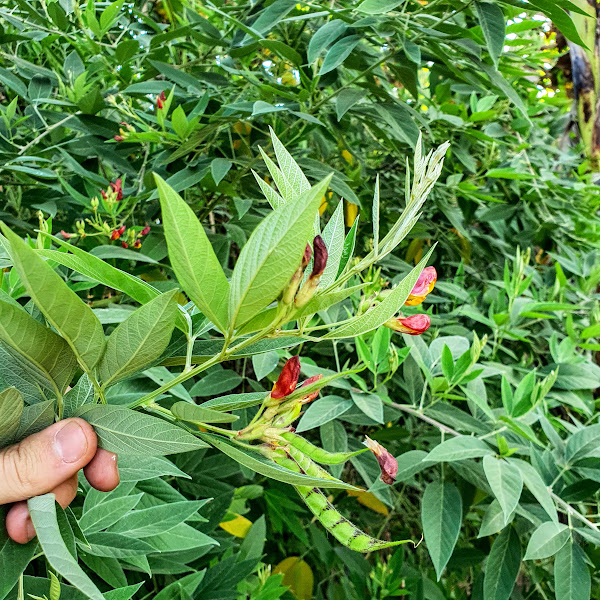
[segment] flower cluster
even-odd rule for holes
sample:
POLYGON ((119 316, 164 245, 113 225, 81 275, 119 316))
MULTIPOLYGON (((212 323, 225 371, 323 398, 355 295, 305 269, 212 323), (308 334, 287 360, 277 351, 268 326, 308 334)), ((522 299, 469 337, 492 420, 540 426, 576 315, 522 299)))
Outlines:
POLYGON ((313 240, 314 256, 312 247, 307 243, 300 265, 282 294, 282 303, 289 306, 293 302, 295 306, 299 308, 305 305, 313 296, 325 269, 328 258, 328 252, 325 244, 321 236, 317 235, 313 240), (313 267, 310 275, 302 287, 300 287, 305 272, 310 262, 313 257, 313 267))
MULTIPOLYGON (((402 317, 402 315, 389 319, 384 325, 398 332, 410 335, 419 335, 425 332, 430 327, 431 321, 429 315, 423 314, 417 314, 407 317, 402 317)), ((410 293, 405 303, 406 306, 415 306, 421 304, 433 289, 437 280, 437 273, 435 267, 431 266, 425 268, 421 273, 416 283, 410 293)))

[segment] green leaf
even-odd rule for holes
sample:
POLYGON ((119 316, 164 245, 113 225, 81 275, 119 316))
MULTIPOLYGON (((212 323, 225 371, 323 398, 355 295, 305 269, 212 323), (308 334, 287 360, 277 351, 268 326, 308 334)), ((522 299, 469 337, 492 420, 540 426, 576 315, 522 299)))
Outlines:
POLYGON ((47 494, 28 500, 28 506, 32 521, 36 531, 38 540, 51 567, 92 600, 104 600, 103 596, 92 581, 79 566, 68 550, 61 536, 58 525, 54 494, 47 494))
POLYGON ((94 428, 99 438, 99 446, 115 453, 149 456, 161 456, 175 453, 186 452, 206 447, 205 443, 181 428, 159 418, 147 415, 122 407, 106 405, 88 405, 81 407, 75 414, 89 422, 94 428))
POLYGON ((73 415, 77 409, 86 404, 90 404, 94 402, 95 393, 93 384, 85 372, 74 387, 66 393, 63 399, 63 418, 68 418, 73 415))
POLYGON ((276 298, 298 268, 322 198, 329 184, 331 175, 322 181, 267 216, 254 231, 241 251, 232 276, 229 311, 231 323, 238 327, 246 322, 276 298))
MULTIPOLYGON (((143 304, 160 295, 160 291, 146 282, 126 272, 120 270, 110 265, 100 258, 68 243, 64 240, 52 237, 52 241, 69 250, 72 254, 51 250, 37 250, 39 254, 113 289, 120 291, 129 296, 141 304, 143 304)), ((179 311, 177 326, 185 332, 189 330, 183 313, 179 311)))
POLYGON ((529 560, 544 559, 554 555, 565 545, 570 538, 570 530, 568 526, 560 523, 550 521, 541 524, 533 533, 529 542, 524 560, 529 560))
POLYGON ((570 436, 567 442, 565 450, 565 460, 572 464, 584 458, 591 457, 600 457, 600 424, 596 424, 580 429, 570 436))
POLYGON ((9 538, 6 531, 4 523, 5 517, 4 510, 0 506, 0 600, 5 598, 18 582, 19 578, 33 557, 37 546, 37 541, 33 540, 27 544, 18 544, 9 538))
POLYGON ((232 162, 226 159, 222 158, 214 158, 211 163, 211 174, 216 185, 218 186, 219 184, 227 174, 231 168, 233 164, 232 162))
POLYGON ((319 72, 319 76, 322 76, 337 68, 347 58, 362 39, 360 35, 353 35, 342 38, 333 45, 326 54, 319 72))
POLYGON ((227 304, 229 293, 229 284, 221 266, 202 226, 189 206, 161 177, 155 174, 159 195, 167 244, 172 267, 181 286, 202 313, 208 317, 222 332, 226 331, 228 319, 227 304))
POLYGON ((197 424, 206 423, 230 423, 239 419, 238 416, 204 407, 184 402, 176 402, 171 408, 172 414, 179 419, 197 424))
POLYGON ((168 345, 173 331, 177 310, 176 294, 179 290, 172 290, 153 299, 136 310, 112 332, 107 341, 105 352, 98 366, 98 373, 103 389, 148 367, 160 357, 168 345))
POLYGON ((96 532, 111 526, 135 508, 142 498, 143 494, 133 494, 122 497, 112 498, 98 504, 91 506, 88 510, 87 505, 84 505, 84 511, 79 521, 79 525, 84 533, 96 532))
POLYGON ((280 141, 271 126, 269 127, 270 135, 279 166, 280 171, 287 184, 292 193, 286 200, 292 200, 299 196, 305 192, 309 191, 311 186, 303 172, 285 147, 280 141))
POLYGON ((521 472, 524 483, 529 490, 537 500, 542 507, 554 522, 558 524, 558 515, 552 498, 545 483, 540 475, 532 465, 520 459, 512 458, 511 462, 517 466, 521 472))
POLYGON ((523 481, 521 473, 519 469, 511 463, 504 460, 489 455, 483 457, 483 467, 486 477, 494 495, 500 504, 503 510, 506 523, 515 509, 519 501, 523 485, 523 481))
POLYGON ((13 261, 21 279, 32 299, 51 324, 71 347, 82 367, 89 373, 98 362, 103 354, 105 342, 104 332, 101 324, 89 306, 82 301, 66 284, 60 276, 31 248, 19 237, 2 224, 2 231, 10 241, 13 261))
POLYGON ((320 289, 326 289, 336 280, 344 247, 345 235, 345 229, 343 207, 343 202, 341 199, 334 213, 324 229, 323 230, 322 237, 328 251, 328 257, 325 269, 321 278, 319 285, 320 289))
POLYGON ((134 511, 124 516, 111 526, 109 531, 119 533, 136 539, 159 535, 172 529, 190 518, 209 501, 205 500, 173 502, 134 511))
POLYGON ((443 571, 452 554, 459 535, 462 519, 462 500, 458 489, 452 484, 443 481, 431 483, 426 487, 422 502, 421 515, 424 536, 426 545, 434 566, 439 581, 443 571))
POLYGON ((191 477, 175 466, 172 462, 165 458, 161 457, 143 457, 122 455, 119 459, 118 463, 120 479, 121 482, 138 482, 165 476, 189 478, 191 477))
POLYGON ((202 434, 201 437, 213 446, 240 464, 264 476, 292 485, 298 485, 314 487, 336 488, 347 489, 358 489, 353 486, 337 479, 322 479, 295 472, 283 467, 264 457, 257 452, 253 452, 246 450, 230 441, 218 436, 210 434, 202 434))
POLYGON ((349 89, 343 89, 338 95, 336 101, 336 112, 337 120, 340 121, 349 109, 366 96, 368 92, 360 88, 351 88, 349 89))
POLYGON ((384 300, 362 315, 358 317, 350 319, 342 325, 324 336, 323 339, 337 339, 349 337, 355 337, 373 330, 383 324, 397 313, 401 309, 413 288, 421 272, 424 268, 435 247, 435 245, 411 272, 387 295, 385 296, 384 300))
POLYGON ((31 316, 24 310, 0 299, 0 339, 7 345, 36 366, 53 385, 56 394, 61 395, 71 381, 77 365, 76 358, 65 340, 31 316))
POLYGON ((255 376, 258 382, 275 370, 279 362, 279 354, 275 351, 265 353, 252 356, 252 364, 255 376))
POLYGON ((346 236, 343 249, 338 272, 338 276, 343 272, 348 264, 354 253, 357 232, 359 220, 359 216, 358 214, 350 230, 346 236))
POLYGON ((214 398, 202 404, 203 408, 212 408, 221 411, 227 411, 244 409, 261 404, 265 398, 266 394, 265 392, 249 392, 251 393, 233 394, 214 398))
POLYGON ((581 547, 572 543, 568 543, 559 551, 555 558, 554 567, 555 593, 556 600, 589 600, 591 597, 591 579, 589 570, 586 564, 585 554, 581 547))
POLYGON ((484 577, 484 590, 483 596, 485 600, 509 600, 516 581, 521 561, 521 548, 518 535, 512 527, 508 527, 495 539, 486 562, 484 577))
POLYGON ((427 456, 427 461, 432 462, 450 462, 472 458, 477 458, 494 454, 491 448, 485 442, 474 437, 466 436, 459 436, 446 440, 431 450, 427 456))
POLYGON ((354 403, 366 416, 378 423, 383 423, 384 420, 383 405, 381 398, 375 394, 368 394, 351 391, 351 396, 354 403))
POLYGON ((503 49, 506 32, 506 20, 501 9, 497 4, 489 2, 475 2, 475 10, 482 29, 491 58, 496 68, 498 68, 498 61, 503 49))
POLYGON ((364 0, 357 8, 358 11, 370 14, 381 14, 389 12, 393 10, 403 2, 403 0, 364 0))
POLYGON ((16 388, 12 387, 0 392, 0 448, 8 445, 13 442, 18 430, 24 406, 23 397, 16 388))
POLYGON ((156 550, 151 544, 146 541, 111 532, 96 532, 86 535, 91 548, 86 552, 94 556, 114 558, 124 558, 140 556, 144 556, 152 553, 156 550))
POLYGON ((328 46, 348 29, 348 26, 341 20, 337 19, 333 19, 328 21, 317 30, 311 38, 307 50, 307 61, 309 65, 312 65, 324 49, 328 46))
POLYGON ((213 371, 198 381, 190 390, 190 395, 203 397, 216 395, 233 390, 242 382, 241 376, 233 370, 221 370, 219 371, 213 371))
POLYGON ((443 375, 447 379, 449 383, 452 379, 454 371, 454 361, 452 353, 450 349, 447 345, 444 345, 441 356, 441 364, 443 375))
POLYGON ((484 514, 478 535, 478 538, 486 537, 500 532, 505 526, 505 520, 503 511, 498 501, 495 498, 488 506, 484 514))
POLYGON ((295 50, 283 42, 278 40, 263 39, 258 43, 270 51, 287 60, 295 66, 301 66, 304 62, 301 55, 295 50))
POLYGON ((44 429, 53 423, 55 415, 54 408, 55 404, 54 400, 47 400, 24 408, 21 418, 19 428, 13 441, 17 442, 44 429))
POLYGON ((326 396, 312 402, 302 416, 296 427, 296 432, 299 433, 309 430, 324 424, 340 416, 354 405, 352 400, 336 396, 326 396))

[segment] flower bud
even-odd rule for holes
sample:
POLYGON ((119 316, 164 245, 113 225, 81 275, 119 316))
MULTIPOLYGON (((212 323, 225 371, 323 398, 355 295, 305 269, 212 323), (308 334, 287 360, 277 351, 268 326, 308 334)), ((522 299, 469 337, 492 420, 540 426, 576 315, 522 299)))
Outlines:
MULTIPOLYGON (((305 404, 309 403, 318 397, 319 393, 320 393, 320 389, 312 392, 305 397, 300 399, 300 404, 305 404)), ((324 376, 321 374, 313 376, 308 379, 302 383, 301 388, 305 387, 320 380, 324 376)))
POLYGON ((128 247, 128 243, 124 241, 122 241, 122 244, 121 244, 123 248, 127 249, 128 247))
POLYGON ((321 236, 317 235, 313 240, 314 252, 314 264, 312 272, 310 276, 311 279, 316 278, 320 278, 324 271, 327 263, 328 253, 326 246, 321 236))
POLYGON ((125 138, 121 135, 117 135, 113 136, 113 138, 116 142, 120 142, 124 141, 125 138))
POLYGON ((300 285, 304 272, 310 261, 312 254, 312 250, 310 244, 306 244, 305 250, 300 265, 292 277, 289 283, 282 293, 282 302, 287 305, 292 303, 300 285))
POLYGON ((166 97, 163 89, 157 99, 156 105, 159 110, 162 110, 164 106, 164 102, 166 101, 166 97))
POLYGON ((121 178, 118 178, 115 183, 110 183, 110 187, 112 191, 116 196, 116 201, 120 201, 123 197, 122 182, 121 178))
POLYGON ((327 264, 328 252, 322 237, 318 235, 314 238, 313 242, 314 254, 313 269, 308 279, 297 294, 295 301, 297 307, 302 307, 312 298, 327 264))
POLYGON ((394 483, 398 470, 398 462, 383 446, 366 436, 365 439, 364 444, 375 456, 379 464, 381 471, 381 480, 385 483, 389 485, 394 483))
POLYGON ((310 262, 312 255, 312 250, 311 246, 307 242, 305 249, 302 260, 301 265, 302 271, 304 271, 310 262))
POLYGON ((271 398, 276 399, 284 398, 286 396, 292 393, 296 388, 300 374, 300 360, 298 356, 294 356, 286 362, 275 384, 271 393, 271 398))
POLYGON ((404 305, 413 306, 421 304, 429 293, 433 290, 437 277, 437 273, 435 267, 432 266, 424 268, 404 305))
POLYGON ((430 317, 425 314, 418 314, 403 318, 402 317, 389 319, 384 325, 398 332, 410 335, 419 335, 425 332, 430 327, 431 321, 430 317))
POLYGON ((110 239, 114 241, 114 240, 118 240, 120 237, 119 231, 115 229, 116 230, 113 230, 111 234, 110 239))
POLYGON ((123 225, 117 230, 119 234, 119 235, 123 235, 126 229, 126 227, 127 226, 123 225))
POLYGON ((151 228, 150 226, 145 226, 140 233, 141 236, 146 236, 150 232, 151 228))
POLYGON ((63 230, 61 230, 60 233, 64 239, 70 239, 72 236, 72 234, 68 233, 63 230))
POLYGON ((92 210, 95 211, 96 211, 99 205, 99 202, 97 198, 92 198, 90 202, 92 210))

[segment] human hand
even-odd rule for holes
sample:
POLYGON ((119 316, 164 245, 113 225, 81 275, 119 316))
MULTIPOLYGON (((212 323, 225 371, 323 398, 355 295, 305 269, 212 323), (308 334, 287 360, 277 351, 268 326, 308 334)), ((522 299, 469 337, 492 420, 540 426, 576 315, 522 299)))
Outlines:
POLYGON ((27 509, 27 499, 50 492, 54 493, 57 501, 64 509, 76 496, 78 484, 77 473, 82 467, 89 484, 101 491, 112 491, 118 484, 117 455, 97 447, 97 437, 91 426, 83 419, 71 418, 59 422, 38 433, 32 435, 17 444, 0 450, 0 505, 14 503, 6 515, 6 529, 9 536, 18 543, 26 543, 35 537, 35 530, 27 509))

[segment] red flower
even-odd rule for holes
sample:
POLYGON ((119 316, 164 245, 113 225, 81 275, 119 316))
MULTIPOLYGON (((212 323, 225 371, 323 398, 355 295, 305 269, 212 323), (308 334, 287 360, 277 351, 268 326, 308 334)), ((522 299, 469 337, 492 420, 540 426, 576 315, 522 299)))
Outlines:
POLYGON ((406 302, 405 305, 414 306, 421 304, 429 293, 433 290, 437 279, 437 273, 435 267, 431 266, 425 268, 421 273, 406 302))
MULTIPOLYGON (((321 390, 316 390, 305 397, 301 399, 301 403, 306 404, 317 398, 321 390)), ((314 376, 313 376, 308 379, 302 383, 301 387, 304 387, 322 379, 323 375, 319 374, 314 376)))
POLYGON ((121 142, 124 141, 125 138, 121 135, 116 135, 112 138, 117 142, 121 142))
POLYGON ((127 226, 123 225, 117 230, 119 234, 120 235, 122 235, 125 231, 127 226))
POLYGON ((157 99, 156 105, 159 110, 162 110, 164 106, 164 102, 166 101, 166 97, 163 89, 157 99))
POLYGON ((123 198, 122 183, 122 182, 121 178, 117 178, 116 183, 110 183, 110 187, 113 193, 116 193, 116 200, 119 201, 123 198))
POLYGON ((134 248, 138 249, 140 248, 142 244, 140 240, 136 240, 134 244, 134 248))
POLYGON ((328 252, 325 244, 321 236, 317 235, 313 240, 314 252, 314 258, 313 269, 310 278, 320 277, 323 273, 327 264, 328 252))
POLYGON ((295 390, 300 374, 300 361, 298 356, 294 356, 286 362, 275 384, 271 393, 271 398, 279 399, 289 395, 295 390))
POLYGON ((110 239, 113 240, 117 240, 120 238, 120 234, 118 230, 113 230, 112 234, 110 239))
POLYGON ((149 233, 151 229, 150 226, 145 226, 140 233, 141 236, 145 236, 149 233))
POLYGON ((364 444, 375 456, 379 464, 381 471, 381 480, 385 483, 389 485, 393 484, 397 475, 398 469, 398 462, 385 448, 378 443, 366 436, 364 444))
POLYGON ((72 234, 68 233, 63 230, 60 231, 60 232, 63 238, 66 239, 70 239, 72 236, 72 234))
POLYGON ((410 335, 419 335, 425 332, 430 327, 431 321, 430 317, 425 314, 419 314, 404 318, 401 317, 389 319, 385 324, 388 327, 398 332, 410 335))
POLYGON ((100 190, 102 191, 100 192, 102 196, 102 198, 106 200, 107 198, 107 196, 104 190, 100 190))
POLYGON ((128 243, 124 241, 122 241, 122 247, 126 249, 127 247, 128 249, 128 243))

